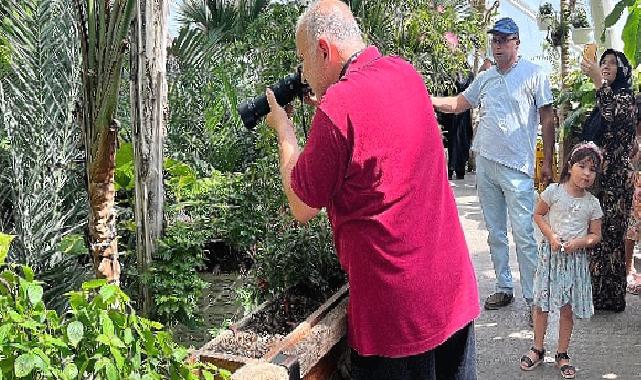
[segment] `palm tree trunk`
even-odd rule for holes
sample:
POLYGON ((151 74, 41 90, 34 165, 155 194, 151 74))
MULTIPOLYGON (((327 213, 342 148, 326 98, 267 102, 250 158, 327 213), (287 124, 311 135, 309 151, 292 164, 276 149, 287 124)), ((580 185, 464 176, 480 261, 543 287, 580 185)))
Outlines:
MULTIPOLYGON (((564 33, 561 42, 561 51, 560 58, 561 62, 560 66, 561 76, 560 74, 561 81, 560 86, 562 91, 567 89, 567 83, 562 79, 568 77, 569 71, 570 48, 569 45, 569 27, 567 27, 568 31, 564 33)), ((560 0, 560 11, 561 25, 565 25, 569 24, 570 15, 574 7, 575 1, 573 0, 560 0)), ((564 162, 565 158, 569 153, 571 142, 570 136, 563 134, 563 138, 560 142, 558 162, 564 162)), ((561 126, 567 114, 568 105, 567 102, 559 105, 558 114, 559 124, 561 126)))
POLYGON ((120 85, 123 54, 134 7, 133 0, 115 0, 109 1, 75 0, 82 53, 82 78, 83 90, 81 102, 77 108, 77 118, 85 137, 88 192, 90 207, 88 223, 90 250, 93 256, 94 269, 98 278, 105 278, 114 283, 119 283, 120 271, 116 235, 116 216, 114 206, 114 177, 116 144, 119 122, 114 119, 120 85))
POLYGON ((90 248, 94 259, 94 270, 98 277, 103 277, 114 283, 119 283, 120 273, 120 265, 118 259, 118 254, 116 224, 116 216, 114 207, 115 189, 114 185, 115 155, 117 139, 118 122, 114 119, 109 127, 104 129, 99 142, 99 148, 95 158, 90 168, 89 185, 88 190, 90 202, 89 223, 90 248))
MULTIPOLYGON (((142 274, 147 271, 157 247, 157 243, 162 234, 163 218, 163 180, 162 176, 163 154, 163 140, 167 117, 167 107, 168 101, 167 92, 166 69, 168 2, 164 0, 137 0, 137 13, 133 33, 133 42, 131 52, 132 75, 131 88, 131 111, 134 146, 135 186, 135 194, 136 246, 138 273, 142 274)), ((148 288, 144 281, 140 281, 140 296, 143 314, 148 316, 151 306, 151 300, 148 288)))

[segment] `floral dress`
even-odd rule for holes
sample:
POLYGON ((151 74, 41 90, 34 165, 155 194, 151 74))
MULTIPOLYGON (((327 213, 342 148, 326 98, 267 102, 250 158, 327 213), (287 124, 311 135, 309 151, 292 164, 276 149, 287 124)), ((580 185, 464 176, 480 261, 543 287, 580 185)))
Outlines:
MULTIPOLYGON (((588 318, 594 314, 592 287, 589 265, 590 254, 584 249, 569 253, 561 251, 552 251, 549 241, 543 240, 539 246, 538 255, 538 261, 534 285, 534 304, 546 312, 559 310, 564 305, 570 304, 574 314, 577 318, 588 318)), ((597 198, 588 192, 581 198, 574 197, 567 193, 562 184, 551 184, 541 195, 541 200, 545 202, 550 208, 548 216, 551 229, 565 242, 575 238, 586 236, 590 221, 600 219, 603 214, 597 198)))
POLYGON ((602 149, 604 158, 602 172, 595 193, 600 202, 604 214, 602 224, 602 242, 593 248, 590 264, 594 305, 595 309, 621 311, 625 310, 626 277, 624 239, 627 231, 627 223, 623 222, 628 220, 632 203, 633 186, 630 156, 636 133, 637 108, 632 90, 626 88, 615 91, 605 85, 596 92, 597 102, 601 116, 605 123, 602 137, 596 143, 602 149))

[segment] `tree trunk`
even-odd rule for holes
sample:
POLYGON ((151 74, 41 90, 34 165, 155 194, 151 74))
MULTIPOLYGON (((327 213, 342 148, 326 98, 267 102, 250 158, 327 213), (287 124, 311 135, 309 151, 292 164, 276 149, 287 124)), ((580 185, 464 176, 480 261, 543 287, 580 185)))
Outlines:
MULTIPOLYGON (((168 36, 167 22, 168 16, 168 0, 137 0, 136 19, 134 25, 134 41, 131 52, 132 75, 131 90, 131 114, 134 148, 135 182, 135 207, 137 267, 140 275, 147 271, 157 247, 158 240, 161 236, 163 223, 163 180, 162 176, 163 154, 163 139, 167 117, 166 47, 168 36)), ((143 314, 148 315, 151 304, 150 294, 145 283, 140 281, 140 294, 143 314)))
MULTIPOLYGON (((561 81, 560 86, 562 91, 567 90, 567 84, 563 79, 568 77, 569 73, 570 48, 569 45, 569 30, 564 33, 561 42, 560 66, 561 76, 560 74, 561 81)), ((573 10, 575 2, 574 0, 560 0, 560 20, 562 25, 567 25, 570 21, 570 15, 573 10)), ((558 162, 563 163, 570 149, 571 140, 570 137, 563 134, 563 139, 559 143, 559 153, 558 162)), ((569 104, 565 103, 559 105, 558 114, 559 126, 561 126, 567 114, 569 104)))
POLYGON ((105 2, 98 2, 83 0, 74 0, 82 54, 82 96, 76 108, 76 116, 80 127, 84 134, 88 193, 90 206, 88 222, 89 245, 93 257, 94 269, 98 278, 104 278, 118 285, 120 277, 120 265, 118 259, 116 217, 114 206, 115 191, 114 186, 115 156, 119 123, 114 119, 118 103, 118 92, 121 80, 122 61, 134 5, 133 0, 113 0, 105 2))
POLYGON ((94 261, 94 269, 98 277, 103 277, 113 283, 119 283, 121 269, 118 258, 116 223, 116 216, 114 207, 115 189, 114 185, 115 157, 117 134, 119 123, 113 120, 109 128, 105 128, 99 139, 99 149, 89 169, 89 178, 88 191, 90 203, 89 218, 89 226, 90 247, 94 261))

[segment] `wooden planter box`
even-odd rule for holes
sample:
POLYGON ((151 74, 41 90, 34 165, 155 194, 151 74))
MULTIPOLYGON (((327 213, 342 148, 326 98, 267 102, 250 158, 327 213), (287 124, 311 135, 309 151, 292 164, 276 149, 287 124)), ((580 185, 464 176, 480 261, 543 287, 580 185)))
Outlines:
POLYGON ((327 379, 335 371, 338 358, 345 349, 346 323, 346 311, 348 299, 348 286, 344 285, 304 321, 299 324, 289 333, 284 337, 275 339, 269 342, 267 353, 259 358, 254 358, 217 352, 211 349, 219 346, 221 342, 234 343, 237 339, 238 345, 242 345, 247 333, 245 327, 255 313, 260 312, 268 303, 263 304, 252 313, 230 327, 193 354, 197 360, 210 363, 233 372, 245 365, 251 363, 272 363, 286 367, 289 375, 289 379, 299 379, 314 380, 327 379))

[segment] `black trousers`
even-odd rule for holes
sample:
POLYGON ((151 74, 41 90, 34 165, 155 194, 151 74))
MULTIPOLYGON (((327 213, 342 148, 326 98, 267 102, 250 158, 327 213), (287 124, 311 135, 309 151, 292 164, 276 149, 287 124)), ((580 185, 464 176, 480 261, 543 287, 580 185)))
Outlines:
POLYGON ((361 356, 353 350, 351 351, 352 380, 477 380, 476 363, 475 340, 473 322, 457 332, 441 345, 432 350, 417 355, 400 358, 388 358, 376 356, 361 356))
POLYGON ((467 163, 469 159, 469 151, 471 144, 473 134, 471 120, 471 113, 469 110, 459 114, 444 114, 439 120, 445 132, 445 145, 448 151, 448 173, 451 177, 452 173, 456 173, 457 177, 461 178, 465 175, 467 163))

